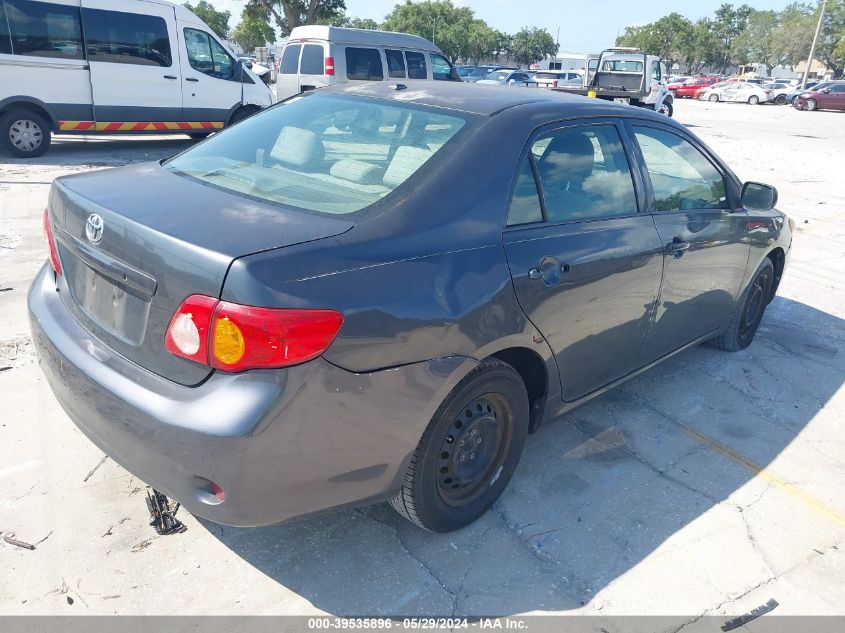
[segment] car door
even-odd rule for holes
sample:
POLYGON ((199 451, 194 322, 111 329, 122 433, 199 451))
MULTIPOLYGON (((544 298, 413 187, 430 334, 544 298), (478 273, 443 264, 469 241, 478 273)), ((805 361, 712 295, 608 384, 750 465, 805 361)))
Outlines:
POLYGON ((81 6, 97 128, 108 131, 123 129, 128 122, 174 122, 182 120, 182 73, 180 68, 174 8, 170 6, 152 3, 136 3, 143 7, 144 14, 117 10, 113 0, 83 0, 81 6))
POLYGON ((183 63, 183 120, 189 122, 210 122, 222 125, 234 109, 242 103, 242 85, 237 76, 237 62, 213 34, 195 24, 178 21, 179 34, 183 63))
POLYGON ((833 84, 819 92, 817 100, 819 108, 832 109, 845 109, 845 84, 833 84))
POLYGON ((299 68, 299 61, 303 44, 297 43, 290 43, 285 46, 281 56, 276 88, 279 101, 300 93, 299 68))
POLYGON ((612 120, 598 120, 588 123, 576 123, 546 128, 533 136, 521 160, 503 240, 517 298, 524 311, 550 345, 557 360, 564 400, 573 401, 627 374, 632 368, 648 328, 650 317, 660 284, 663 254, 661 242, 650 215, 638 211, 642 202, 640 173, 632 170, 629 149, 623 141, 620 126, 612 120))
POLYGON ((733 313, 749 257, 749 245, 746 237, 747 216, 739 203, 735 185, 718 163, 697 143, 677 129, 650 122, 636 122, 630 128, 645 169, 644 179, 649 190, 649 204, 664 251, 663 279, 652 325, 645 340, 638 364, 644 365, 721 327, 733 313))

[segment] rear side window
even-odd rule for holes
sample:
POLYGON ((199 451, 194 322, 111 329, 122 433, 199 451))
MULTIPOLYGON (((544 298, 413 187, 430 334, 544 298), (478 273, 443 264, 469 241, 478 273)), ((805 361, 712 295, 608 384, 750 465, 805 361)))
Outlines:
POLYGON ((207 33, 199 30, 186 28, 184 32, 189 62, 192 68, 209 76, 221 79, 231 79, 234 75, 235 61, 216 40, 207 33))
POLYGON ((283 74, 297 74, 298 72, 299 57, 302 46, 297 44, 298 45, 289 45, 285 47, 281 60, 280 73, 283 74))
POLYGON ((324 75, 324 51, 323 46, 315 44, 304 45, 300 63, 300 73, 308 75, 324 75))
POLYGON ((523 161, 516 183, 508 215, 507 225, 511 226, 516 225, 539 222, 543 220, 542 210, 530 153, 523 161))
POLYGON ((172 60, 169 37, 165 20, 161 17, 96 9, 83 9, 83 16, 89 61, 168 67, 172 66, 172 60))
MULTIPOLYGON (((5 0, 5 10, 9 30, 4 51, 20 55, 67 59, 84 59, 80 16, 78 7, 48 3, 34 2, 30 0, 5 0), (11 40, 11 50, 8 49, 11 40)), ((0 27, 0 34, 5 30, 0 27)))
POLYGON ((638 209, 632 175, 618 131, 611 124, 579 127, 568 127, 540 136, 532 146, 531 154, 536 166, 546 210, 546 217, 549 222, 581 221, 611 217, 636 213, 638 209))
POLYGON ((682 210, 705 209, 723 209, 728 207, 725 183, 721 174, 711 162, 693 145, 679 136, 670 132, 653 128, 635 127, 634 132, 644 158, 651 182, 657 211, 668 212, 682 210))
POLYGON ((406 78, 406 73, 405 60, 402 51, 386 49, 385 52, 388 68, 388 76, 391 78, 406 78))
POLYGON ((448 81, 452 80, 452 66, 446 58, 436 53, 432 53, 431 56, 433 79, 438 80, 443 80, 448 81))
POLYGON ((296 97, 241 122, 238 135, 218 135, 165 163, 169 168, 212 185, 271 202, 327 214, 347 214, 361 210, 379 201, 415 175, 447 145, 454 143, 471 116, 448 114, 397 102, 346 96, 314 94, 296 97))
POLYGON ((406 56, 408 68, 408 78, 413 79, 427 79, 427 66, 425 56, 423 53, 413 52, 406 52, 406 56))
POLYGON ((345 54, 346 58, 347 78, 351 80, 380 81, 384 79, 381 57, 378 49, 366 48, 356 48, 348 47, 345 54))

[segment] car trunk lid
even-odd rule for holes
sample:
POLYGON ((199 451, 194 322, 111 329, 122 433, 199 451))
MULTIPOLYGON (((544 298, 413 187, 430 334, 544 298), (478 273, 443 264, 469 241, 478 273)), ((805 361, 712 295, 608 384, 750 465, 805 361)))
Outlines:
POLYGON ((212 369, 170 354, 164 347, 165 332, 173 315, 186 297, 196 293, 218 298, 230 263, 238 257, 337 235, 350 229, 354 224, 341 219, 318 216, 234 194, 171 172, 154 163, 60 179, 55 182, 50 195, 50 213, 63 271, 59 286, 66 305, 90 332, 126 358, 155 373, 188 386, 202 382, 212 369))

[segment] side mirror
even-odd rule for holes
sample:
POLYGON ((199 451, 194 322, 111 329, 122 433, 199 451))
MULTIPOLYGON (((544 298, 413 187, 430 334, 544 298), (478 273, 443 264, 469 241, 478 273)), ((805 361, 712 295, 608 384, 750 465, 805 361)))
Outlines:
POLYGON ((746 182, 743 186, 741 194, 741 203, 744 208, 753 211, 768 211, 774 208, 777 203, 778 197, 778 192, 774 187, 764 184, 756 182, 746 182))
POLYGON ((452 67, 450 71, 450 79, 453 81, 459 81, 459 82, 463 81, 456 68, 452 67))

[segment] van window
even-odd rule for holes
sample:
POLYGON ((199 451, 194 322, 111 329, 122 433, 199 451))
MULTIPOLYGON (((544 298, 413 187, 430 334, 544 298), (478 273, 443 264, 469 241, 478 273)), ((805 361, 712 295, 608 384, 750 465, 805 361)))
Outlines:
MULTIPOLYGON (((1 10, 0 13, 0 54, 12 54, 11 41, 11 36, 5 10, 1 10)), ((0 2, 0 9, 3 8, 2 2, 0 2)))
POLYGON ((408 69, 408 78, 413 79, 427 79, 427 68, 425 56, 423 53, 413 52, 408 51, 406 54, 408 69))
POLYGON ((391 78, 406 78, 406 73, 405 60, 402 52, 397 50, 392 50, 386 49, 385 52, 388 68, 388 76, 391 78))
POLYGON ((380 53, 378 49, 366 48, 354 48, 348 47, 345 54, 346 56, 347 78, 351 80, 382 81, 384 77, 380 53))
POLYGON ((280 69, 281 74, 298 74, 299 57, 302 46, 298 44, 295 45, 289 45, 285 47, 282 57, 280 69))
POLYGON ((433 78, 435 80, 444 80, 448 81, 452 80, 452 67, 449 61, 441 55, 435 53, 431 53, 431 58, 433 78))
POLYGON ((309 44, 304 46, 300 63, 299 73, 309 75, 324 75, 324 50, 322 45, 309 44))
POLYGON ((206 32, 187 28, 184 31, 189 62, 191 67, 208 76, 223 79, 231 79, 234 74, 235 64, 233 59, 217 41, 206 32))
POLYGON ((5 7, 11 38, 11 49, 12 54, 67 59, 84 59, 79 8, 51 3, 33 2, 29 0, 6 0, 5 7))
POLYGON ((161 17, 105 10, 85 8, 83 14, 87 49, 89 61, 169 67, 173 65, 168 32, 165 20, 161 17))

